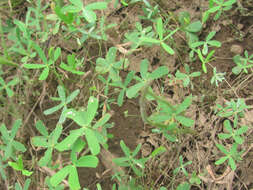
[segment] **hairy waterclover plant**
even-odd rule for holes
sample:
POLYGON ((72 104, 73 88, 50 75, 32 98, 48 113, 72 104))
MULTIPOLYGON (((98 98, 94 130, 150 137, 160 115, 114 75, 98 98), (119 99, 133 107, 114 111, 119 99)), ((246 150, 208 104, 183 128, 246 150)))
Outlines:
POLYGON ((24 66, 25 68, 30 69, 43 69, 43 70, 40 75, 39 80, 46 80, 49 74, 50 69, 51 67, 57 60, 60 56, 61 54, 61 50, 58 46, 54 51, 54 48, 50 48, 49 51, 48 56, 49 54, 49 58, 47 59, 45 54, 44 52, 39 45, 34 43, 33 46, 34 48, 37 52, 39 56, 43 63, 44 64, 33 64, 25 63, 24 66))
POLYGON ((3 123, 0 127, 1 137, 3 143, 0 147, 0 148, 3 152, 3 155, 2 160, 5 161, 10 158, 11 158, 14 160, 16 160, 15 151, 25 152, 26 150, 25 146, 21 143, 15 140, 16 134, 22 123, 22 121, 23 120, 19 119, 15 121, 11 130, 10 132, 3 123))
POLYGON ((209 0, 209 8, 208 10, 204 12, 202 20, 203 23, 205 23, 209 17, 209 16, 211 13, 215 13, 216 12, 215 16, 214 17, 215 22, 217 20, 218 20, 223 12, 231 9, 233 4, 236 3, 236 0, 209 0))
POLYGON ((140 69, 140 73, 141 77, 135 76, 134 78, 138 83, 132 86, 127 89, 126 94, 128 98, 132 98, 136 96, 141 89, 147 85, 152 81, 162 77, 168 74, 168 68, 165 66, 161 66, 159 67, 151 73, 148 72, 148 64, 149 66, 148 60, 145 59, 141 61, 140 69))
POLYGON ((6 84, 3 78, 0 76, 0 86, 1 84, 0 88, 0 91, 5 90, 8 96, 8 97, 12 97, 14 94, 13 89, 12 91, 11 86, 14 86, 19 83, 19 79, 17 78, 15 78, 10 81, 6 84))
POLYGON ((233 59, 234 62, 237 66, 232 69, 232 72, 237 75, 243 71, 243 72, 247 74, 248 73, 248 69, 253 68, 253 54, 250 55, 250 57, 247 50, 243 52, 245 57, 243 57, 239 55, 234 56, 233 59))
POLYGON ((32 138, 32 143, 34 146, 46 148, 47 149, 44 154, 44 156, 40 159, 39 164, 42 168, 42 166, 47 166, 48 164, 51 160, 54 148, 57 144, 58 139, 60 136, 62 132, 62 126, 58 125, 56 127, 52 132, 51 134, 48 134, 48 132, 46 128, 41 120, 40 120, 36 122, 36 129, 40 132, 42 136, 37 136, 32 138))
POLYGON ((106 124, 106 122, 110 119, 111 115, 107 113, 99 120, 93 125, 92 126, 92 121, 93 121, 97 112, 98 106, 98 99, 95 99, 97 98, 91 96, 89 99, 87 109, 83 109, 79 111, 77 111, 73 109, 69 109, 64 112, 65 117, 67 117, 71 119, 77 123, 80 127, 79 129, 73 130, 70 133, 65 139, 55 146, 56 150, 62 151, 69 150, 71 147, 79 137, 84 136, 85 136, 86 140, 87 140, 88 146, 93 156, 99 154, 100 150, 100 144, 105 144, 107 139, 101 133, 97 128, 101 127, 106 124))
POLYGON ((66 96, 65 90, 64 90, 63 86, 59 85, 57 88, 58 93, 59 97, 53 97, 52 99, 55 101, 61 101, 61 103, 56 106, 53 107, 48 109, 43 112, 46 115, 48 115, 53 113, 61 109, 62 109, 62 112, 58 122, 61 123, 63 123, 64 122, 66 118, 65 114, 63 114, 66 109, 67 111, 67 104, 69 104, 74 99, 75 99, 78 94, 79 94, 80 90, 78 89, 74 91, 67 97, 66 96))

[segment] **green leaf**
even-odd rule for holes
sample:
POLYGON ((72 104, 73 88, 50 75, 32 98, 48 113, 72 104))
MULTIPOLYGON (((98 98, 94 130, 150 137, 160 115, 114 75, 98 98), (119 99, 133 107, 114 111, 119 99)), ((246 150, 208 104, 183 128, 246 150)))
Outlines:
POLYGON ((10 138, 13 139, 14 139, 18 130, 21 126, 22 125, 22 121, 23 120, 19 119, 15 121, 11 130, 10 138))
POLYGON ((140 40, 141 41, 148 43, 160 44, 160 40, 155 39, 150 37, 141 37, 140 40))
POLYGON ((90 23, 95 23, 97 18, 95 13, 94 12, 90 10, 84 9, 82 13, 83 17, 90 23))
POLYGON ((169 71, 167 66, 162 66, 158 68, 150 74, 148 78, 149 78, 153 80, 160 78, 168 74, 169 71))
POLYGON ((162 154, 162 153, 166 152, 166 148, 163 146, 161 146, 157 148, 151 153, 151 157, 153 157, 153 158, 157 156, 158 155, 162 154))
POLYGON ((24 64, 23 66, 28 69, 38 69, 46 67, 46 65, 44 64, 24 64))
POLYGON ((157 25, 156 26, 158 35, 160 40, 164 39, 163 38, 163 22, 161 17, 160 16, 157 20, 157 25))
POLYGON ((206 38, 206 41, 209 41, 215 36, 216 32, 217 31, 214 31, 210 32, 206 38))
POLYGON ((81 0, 69 0, 71 3, 80 8, 83 7, 83 4, 81 0))
POLYGON ((242 134, 247 132, 248 131, 248 127, 247 126, 243 126, 237 130, 236 133, 238 135, 242 135, 242 134))
POLYGON ((103 126, 105 123, 106 125, 106 123, 111 117, 112 116, 108 113, 106 113, 103 117, 98 120, 93 127, 94 129, 98 129, 96 128, 103 126))
POLYGON ((221 151, 225 154, 228 155, 226 154, 230 154, 229 153, 224 146, 220 144, 216 144, 216 145, 220 150, 221 151))
POLYGON ((26 150, 25 146, 21 143, 17 141, 13 141, 13 147, 17 150, 23 152, 27 151, 26 150))
POLYGON ((78 167, 82 167, 95 168, 97 167, 99 161, 97 157, 92 155, 87 155, 89 156, 83 156, 77 161, 75 165, 78 167))
POLYGON ((32 137, 32 144, 37 147, 48 147, 48 145, 47 138, 42 136, 35 136, 37 137, 32 137))
POLYGON ((149 60, 145 59, 141 61, 140 70, 140 72, 142 79, 146 79, 148 74, 148 61, 149 60))
POLYGON ((54 52, 54 62, 58 59, 61 54, 61 48, 57 47, 55 51, 54 52))
POLYGON ((42 50, 40 46, 35 43, 33 45, 34 48, 37 52, 39 56, 45 65, 46 63, 47 65, 47 59, 43 50, 42 50))
POLYGON ((55 174, 50 178, 50 183, 55 187, 61 183, 63 179, 65 179, 71 170, 73 166, 69 165, 63 168, 55 174))
POLYGON ((81 187, 79 182, 78 173, 76 167, 73 166, 70 168, 68 180, 69 184, 71 190, 79 190, 81 187))
POLYGON ((80 92, 80 90, 78 89, 74 91, 67 97, 66 102, 66 104, 70 103, 72 100, 76 98, 76 97, 80 92))
POLYGON ((36 128, 43 136, 47 137, 48 136, 48 132, 45 126, 41 120, 40 120, 36 122, 36 128))
POLYGON ((179 185, 176 190, 190 190, 191 186, 189 183, 185 182, 185 183, 179 185))
POLYGON ((185 28, 188 32, 192 32, 195 33, 200 31, 202 27, 202 23, 200 21, 196 21, 190 24, 185 28))
POLYGON ((9 161, 8 164, 10 166, 15 170, 18 171, 20 171, 24 168, 19 167, 21 166, 19 165, 15 162, 13 162, 9 161))
POLYGON ((54 107, 48 109, 43 112, 45 115, 48 115, 53 113, 61 109, 64 105, 62 103, 54 107))
POLYGON ((91 3, 86 6, 85 5, 85 9, 90 10, 102 10, 107 8, 107 2, 93 2, 95 3, 91 3))
POLYGON ((187 97, 186 97, 182 103, 178 106, 177 105, 176 114, 178 114, 184 111, 191 105, 192 101, 192 95, 191 95, 187 97))
POLYGON ((87 109, 86 121, 86 125, 89 125, 91 123, 95 116, 97 112, 98 106, 98 99, 92 96, 89 99, 87 109))
POLYGON ((51 160, 52 156, 53 148, 48 148, 45 153, 43 157, 39 160, 39 166, 44 167, 42 166, 47 166, 48 162, 51 160))
POLYGON ((93 130, 92 130, 88 128, 84 129, 86 139, 88 143, 88 145, 92 154, 95 155, 99 154, 100 150, 100 146, 96 136, 93 130))
POLYGON ((39 80, 43 80, 47 79, 47 78, 49 74, 49 67, 47 67, 49 66, 45 67, 41 74, 39 78, 39 80))
POLYGON ((145 84, 146 83, 139 83, 135 84, 135 85, 128 88, 126 92, 126 94, 128 98, 132 98, 136 96, 136 95, 141 89, 145 84))
POLYGON ((220 139, 227 139, 231 137, 231 134, 219 133, 218 136, 220 139))
POLYGON ((214 163, 217 165, 219 165, 225 162, 228 158, 229 157, 223 157, 221 158, 214 163))
POLYGON ((61 152, 64 151, 69 150, 71 147, 79 137, 83 135, 83 129, 77 129, 72 131, 71 131, 69 135, 62 141, 55 146, 56 149, 61 152))
POLYGON ((175 115, 175 119, 183 125, 187 127, 190 127, 194 125, 194 120, 191 119, 180 115, 176 116, 175 115))
POLYGON ((234 160, 232 159, 234 158, 229 157, 228 162, 232 170, 235 171, 236 169, 236 164, 234 160))
POLYGON ((121 140, 120 143, 121 148, 126 156, 129 157, 131 156, 131 151, 130 150, 125 144, 123 140, 121 140))
POLYGON ((30 176, 34 173, 27 170, 22 170, 22 174, 26 176, 30 176))
POLYGON ((174 55, 175 52, 174 51, 171 47, 166 44, 167 43, 162 42, 161 45, 165 50, 166 51, 171 55, 174 55))

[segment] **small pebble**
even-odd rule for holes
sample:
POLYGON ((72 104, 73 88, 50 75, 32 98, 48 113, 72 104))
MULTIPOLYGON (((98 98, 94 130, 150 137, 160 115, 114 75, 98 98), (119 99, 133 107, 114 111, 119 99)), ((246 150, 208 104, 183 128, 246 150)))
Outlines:
POLYGON ((230 51, 235 54, 242 54, 243 53, 243 49, 242 46, 235 44, 231 46, 230 51))

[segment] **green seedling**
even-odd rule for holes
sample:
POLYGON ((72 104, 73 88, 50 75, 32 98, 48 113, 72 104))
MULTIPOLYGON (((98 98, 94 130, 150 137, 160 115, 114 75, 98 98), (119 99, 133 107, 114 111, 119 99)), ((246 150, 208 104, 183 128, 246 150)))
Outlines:
MULTIPOLYGON (((225 120, 224 124, 225 128, 226 129, 228 133, 219 133, 218 136, 220 139, 228 139, 232 137, 234 141, 238 144, 243 144, 244 140, 243 137, 240 136, 248 131, 248 127, 247 126, 243 126, 237 129, 233 129, 229 120, 225 120)), ((238 123, 234 122, 234 128, 237 128, 237 124, 238 123)))
POLYGON ((147 38, 153 38, 154 36, 155 35, 151 26, 149 26, 145 28, 142 27, 141 23, 137 22, 136 21, 135 27, 136 25, 136 29, 134 31, 126 33, 125 36, 126 40, 123 42, 131 42, 131 50, 134 50, 138 48, 139 46, 144 45, 148 45, 151 43, 145 43, 142 39, 146 37, 147 38))
POLYGON ((57 60, 60 56, 61 54, 61 50, 58 46, 55 51, 53 48, 50 48, 49 53, 49 59, 47 59, 45 54, 44 52, 39 45, 35 44, 33 45, 39 56, 43 63, 44 64, 27 64, 29 63, 24 64, 24 67, 28 69, 43 69, 43 70, 40 75, 39 80, 46 80, 49 74, 50 69, 51 65, 53 65, 57 60))
POLYGON ((160 13, 159 8, 158 4, 157 6, 156 4, 154 7, 146 0, 142 0, 145 6, 145 8, 143 5, 142 9, 144 13, 145 16, 140 16, 139 18, 141 19, 154 21, 153 17, 154 19, 158 13, 159 14, 160 13))
POLYGON ((244 151, 238 152, 237 151, 238 144, 237 143, 233 143, 233 144, 230 150, 228 151, 224 146, 220 144, 216 144, 216 145, 219 149, 222 152, 227 156, 222 157, 214 163, 217 165, 219 165, 223 163, 227 160, 228 160, 228 163, 232 170, 235 171, 236 167, 236 162, 234 161, 240 161, 242 160, 241 155, 242 155, 244 151))
POLYGON ((196 173, 196 171, 194 171, 191 175, 191 177, 189 181, 193 186, 195 184, 200 185, 201 184, 201 180, 196 173))
POLYGON ((1 84, 0 89, 0 91, 5 90, 8 96, 8 97, 12 97, 14 94, 13 89, 12 91, 11 87, 17 85, 19 83, 19 79, 17 78, 12 79, 11 81, 6 84, 3 78, 0 76, 0 86, 1 84))
POLYGON ((84 6, 82 1, 80 0, 68 0, 72 3, 71 5, 67 5, 63 7, 61 11, 64 13, 77 13, 81 12, 83 18, 90 23, 92 23, 96 22, 97 18, 96 13, 95 14, 94 10, 103 10, 107 8, 107 3, 105 2, 104 1, 91 3, 85 6, 84 6))
POLYGON ((108 78, 109 81, 109 78, 113 80, 111 81, 120 81, 119 70, 121 70, 123 65, 123 61, 116 61, 116 56, 117 48, 113 47, 111 47, 108 52, 105 59, 103 58, 98 58, 96 61, 96 71, 101 74, 104 74, 109 73, 108 78))
POLYGON ((31 179, 26 179, 24 185, 23 189, 22 187, 19 183, 15 183, 15 190, 29 190, 30 182, 31 184, 31 179))
POLYGON ((177 142, 178 140, 175 134, 172 134, 171 131, 175 130, 177 128, 177 124, 175 123, 173 123, 169 125, 166 125, 166 127, 152 129, 153 134, 154 133, 163 134, 166 139, 172 142, 177 142))
POLYGON ((3 152, 3 155, 2 160, 5 161, 10 158, 12 158, 14 161, 16 158, 14 151, 16 151, 25 152, 26 150, 25 146, 21 143, 15 140, 15 135, 16 137, 17 132, 20 127, 22 123, 22 121, 23 120, 19 119, 15 121, 11 131, 7 130, 5 124, 0 125, 1 139, 3 143, 0 147, 0 148, 3 152))
POLYGON ((247 69, 253 68, 253 55, 252 53, 249 57, 248 52, 249 51, 244 51, 244 56, 246 57, 242 57, 239 55, 234 56, 233 59, 234 62, 237 66, 232 69, 232 72, 237 75, 243 71, 244 73, 248 73, 248 70, 247 69))
POLYGON ((50 183, 51 183, 53 187, 57 187, 62 181, 62 180, 68 176, 68 180, 69 186, 71 190, 77 190, 81 189, 77 168, 80 167, 96 168, 98 164, 99 161, 97 157, 93 155, 89 155, 81 156, 78 160, 77 156, 83 149, 85 146, 85 144, 79 137, 71 147, 72 151, 71 152, 71 164, 68 165, 63 168, 53 175, 50 179, 50 183))
POLYGON ((163 47, 163 49, 167 52, 172 55, 175 53, 173 49, 168 45, 164 42, 169 38, 175 33, 178 31, 178 28, 172 31, 166 36, 164 37, 165 30, 164 27, 163 22, 161 17, 157 19, 156 24, 156 30, 159 39, 148 37, 141 37, 140 40, 144 42, 154 44, 158 44, 163 47))
POLYGON ((228 1, 222 0, 209 0, 209 8, 208 10, 204 12, 202 19, 202 22, 205 23, 208 19, 210 15, 210 14, 215 13, 216 13, 213 19, 215 20, 215 21, 219 19, 221 15, 224 11, 227 11, 231 9, 233 4, 236 3, 236 0, 226 0, 228 1))
POLYGON ((66 64, 63 62, 61 62, 60 66, 61 68, 74 74, 81 75, 85 74, 83 73, 85 72, 79 71, 76 69, 82 64, 83 60, 84 59, 80 60, 80 61, 75 58, 75 54, 71 54, 73 55, 68 55, 67 58, 67 64, 66 64))
POLYGON ((15 170, 17 171, 21 171, 22 173, 22 175, 29 176, 31 176, 33 172, 27 171, 29 170, 24 169, 22 157, 23 156, 19 155, 17 160, 18 161, 14 162, 9 161, 8 164, 10 166, 15 170))
POLYGON ((183 73, 178 70, 177 71, 175 75, 176 78, 174 79, 178 80, 182 80, 183 82, 183 86, 185 87, 189 86, 190 83, 192 89, 193 87, 193 85, 191 81, 191 78, 199 77, 201 74, 201 72, 196 72, 190 73, 190 68, 188 64, 186 64, 184 65, 185 71, 187 73, 183 73))
POLYGON ((125 94, 128 88, 127 88, 130 83, 132 80, 134 76, 134 72, 132 71, 130 72, 129 72, 124 82, 120 81, 117 81, 110 84, 112 86, 121 88, 121 90, 118 96, 117 102, 119 106, 122 106, 124 99, 125 94))
POLYGON ((214 84, 218 87, 219 84, 218 83, 223 81, 224 79, 225 81, 225 77, 224 76, 226 75, 226 71, 225 73, 217 73, 216 71, 216 67, 214 67, 213 70, 213 75, 211 79, 211 84, 212 84, 216 83, 214 84))
POLYGON ((161 66, 151 73, 148 72, 148 64, 149 66, 148 60, 145 59, 141 61, 140 71, 141 77, 135 76, 134 79, 138 81, 138 83, 132 86, 127 89, 126 94, 128 98, 132 98, 136 96, 145 86, 150 85, 150 84, 152 81, 162 77, 168 74, 168 68, 165 66, 161 66))
POLYGON ((173 174, 176 175, 177 175, 181 170, 183 174, 184 174, 187 178, 189 174, 188 173, 185 168, 186 166, 192 164, 192 161, 189 161, 185 163, 183 162, 183 158, 180 154, 179 160, 179 164, 180 164, 178 168, 177 166, 177 168, 173 170, 173 174))
POLYGON ((110 114, 106 114, 92 126, 92 122, 94 119, 97 112, 98 106, 98 99, 95 99, 97 98, 91 96, 89 99, 87 109, 83 109, 79 111, 77 111, 73 109, 69 109, 65 111, 64 115, 69 118, 76 122, 80 127, 79 129, 73 130, 70 133, 66 138, 57 145, 54 147, 59 151, 63 151, 68 150, 70 149, 72 144, 74 144, 77 139, 82 136, 85 136, 88 144, 88 146, 93 156, 99 154, 100 150, 100 144, 105 144, 106 142, 106 137, 105 137, 99 132, 98 128, 104 126, 110 118, 111 116, 110 114))
POLYGON ((23 56, 21 60, 21 62, 25 63, 36 56, 36 54, 37 53, 33 52, 33 45, 34 43, 32 39, 32 32, 27 24, 28 23, 24 23, 18 20, 14 20, 14 24, 17 26, 14 29, 9 32, 8 39, 12 41, 13 41, 13 45, 10 47, 8 51, 11 52, 17 53, 23 56))
POLYGON ((62 109, 62 112, 58 122, 60 123, 60 124, 64 122, 66 118, 65 114, 63 114, 66 109, 67 111, 67 104, 68 104, 74 100, 79 93, 81 91, 78 89, 74 91, 67 97, 65 92, 64 87, 59 85, 57 88, 58 93, 59 97, 53 97, 52 99, 56 101, 61 101, 61 103, 56 106, 53 107, 44 111, 43 113, 46 115, 52 114, 53 113, 61 109, 62 109))
POLYGON ((48 164, 51 160, 54 148, 57 144, 57 142, 62 132, 62 126, 58 125, 56 127, 52 132, 51 134, 48 134, 48 132, 45 126, 41 120, 40 120, 36 122, 36 129, 39 131, 42 136, 37 136, 32 138, 32 144, 37 147, 42 147, 47 149, 44 154, 44 156, 40 159, 39 164, 39 166, 44 167, 42 166, 47 166, 48 164))
POLYGON ((198 49, 197 52, 199 58, 202 64, 202 71, 203 69, 204 73, 208 73, 207 72, 206 64, 210 63, 214 58, 212 57, 215 52, 215 50, 212 50, 211 53, 210 51, 206 57, 203 56, 200 49, 198 49))
POLYGON ((181 30, 185 33, 188 40, 188 44, 191 44, 197 41, 198 41, 198 37, 197 33, 201 31, 202 27, 202 25, 201 21, 197 20, 198 21, 191 22, 191 17, 189 12, 181 12, 180 11, 179 16, 180 30, 181 30))
MULTIPOLYGON (((206 38, 205 41, 197 41, 191 44, 190 43, 190 48, 193 49, 195 49, 201 46, 203 46, 202 51, 202 53, 205 57, 208 53, 208 48, 211 47, 221 47, 221 42, 220 42, 216 40, 212 40, 213 36, 214 37, 216 33, 217 32, 213 31, 209 33, 206 38)), ((193 54, 194 50, 192 50, 191 54, 193 54)))
POLYGON ((142 176, 143 175, 143 171, 145 167, 145 163, 147 160, 147 158, 139 159, 135 158, 139 152, 141 148, 141 144, 138 144, 134 151, 132 153, 131 151, 125 144, 123 140, 121 140, 120 143, 121 148, 125 155, 125 157, 122 157, 113 159, 113 162, 120 166, 127 167, 131 167, 136 175, 138 176, 142 176))
POLYGON ((236 122, 236 125, 234 126, 237 126, 239 116, 240 117, 244 117, 244 111, 250 107, 246 105, 243 99, 237 99, 237 101, 231 100, 230 102, 226 102, 226 107, 224 107, 219 104, 217 104, 216 112, 218 116, 223 117, 232 117, 234 118, 234 122, 236 122))
POLYGON ((100 20, 99 25, 100 26, 99 31, 101 35, 101 39, 107 41, 108 39, 106 32, 106 30, 107 30, 116 26, 118 25, 114 23, 110 24, 106 24, 105 21, 105 16, 102 16, 100 20))
POLYGON ((188 109, 192 102, 192 96, 187 96, 182 103, 178 105, 172 105, 168 102, 162 99, 157 99, 158 106, 157 109, 158 111, 152 114, 148 119, 153 122, 158 124, 159 123, 163 125, 166 125, 171 130, 177 130, 177 127, 180 124, 186 127, 190 127, 193 126, 194 122, 195 121, 191 119, 184 116, 184 112, 188 109), (174 123, 177 123, 177 126, 171 125, 174 123))

